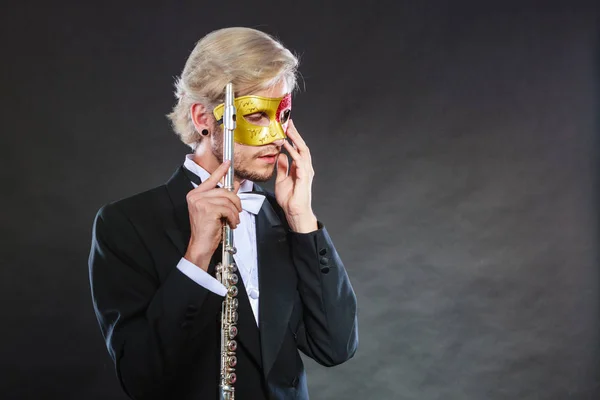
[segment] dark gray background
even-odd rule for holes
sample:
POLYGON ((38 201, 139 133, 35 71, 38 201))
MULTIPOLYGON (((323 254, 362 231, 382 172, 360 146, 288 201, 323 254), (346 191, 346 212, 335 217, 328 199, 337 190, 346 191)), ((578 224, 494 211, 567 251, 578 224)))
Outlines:
POLYGON ((44 6, 21 2, 1 10, 0 207, 0 316, 0 397, 10 399, 123 399, 93 313, 86 270, 94 212, 103 204, 163 183, 181 162, 187 150, 171 132, 165 115, 173 105, 172 86, 195 42, 212 29, 237 25, 257 27, 277 36, 302 57, 303 90, 294 98, 294 120, 311 148, 315 164, 314 207, 336 241, 359 299, 360 349, 353 360, 329 370, 307 361, 312 399, 600 399, 600 346, 597 213, 597 95, 598 15, 594 3, 428 2, 333 2, 331 3, 202 2, 86 3, 49 2, 44 6))

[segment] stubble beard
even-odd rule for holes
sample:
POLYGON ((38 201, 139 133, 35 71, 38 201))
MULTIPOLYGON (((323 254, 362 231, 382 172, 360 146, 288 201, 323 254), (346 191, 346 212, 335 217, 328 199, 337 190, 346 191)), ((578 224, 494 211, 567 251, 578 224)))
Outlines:
MULTIPOLYGON (((249 161, 247 157, 240 156, 239 152, 234 151, 234 172, 236 177, 241 180, 249 180, 255 182, 264 182, 268 181, 273 177, 275 170, 274 166, 262 173, 250 170, 248 167, 249 161)), ((211 147, 213 155, 222 163, 223 161, 223 135, 222 134, 213 135, 212 145, 211 147)))

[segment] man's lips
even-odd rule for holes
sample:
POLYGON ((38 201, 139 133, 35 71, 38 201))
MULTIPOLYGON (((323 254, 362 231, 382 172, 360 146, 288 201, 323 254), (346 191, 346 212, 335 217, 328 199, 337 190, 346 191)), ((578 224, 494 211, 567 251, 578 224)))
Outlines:
POLYGON ((276 153, 272 154, 264 155, 257 157, 260 159, 264 162, 266 162, 270 164, 274 164, 276 160, 279 153, 276 153))

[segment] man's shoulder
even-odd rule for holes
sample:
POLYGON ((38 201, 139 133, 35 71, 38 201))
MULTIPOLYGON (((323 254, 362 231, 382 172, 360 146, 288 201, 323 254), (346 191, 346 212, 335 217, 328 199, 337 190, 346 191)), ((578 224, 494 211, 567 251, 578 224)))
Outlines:
POLYGON ((111 220, 125 217, 129 219, 145 219, 162 211, 171 208, 169 195, 165 184, 110 202, 102 206, 98 211, 97 216, 103 219, 107 219, 111 220))

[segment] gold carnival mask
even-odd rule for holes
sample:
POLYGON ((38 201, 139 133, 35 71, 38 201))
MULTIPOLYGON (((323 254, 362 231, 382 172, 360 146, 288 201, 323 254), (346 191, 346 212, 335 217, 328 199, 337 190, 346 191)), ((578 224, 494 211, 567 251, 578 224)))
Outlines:
MULTIPOLYGON (((279 98, 272 98, 250 95, 235 98, 234 102, 237 116, 234 137, 235 142, 247 145, 256 146, 266 145, 280 139, 285 139, 286 135, 284 127, 288 122, 291 111, 291 93, 279 98), (263 113, 267 116, 269 121, 268 125, 258 125, 249 121, 244 117, 258 113, 263 113)), ((222 119, 224 111, 224 104, 220 104, 214 109, 213 113, 219 124, 222 124, 222 119)))

